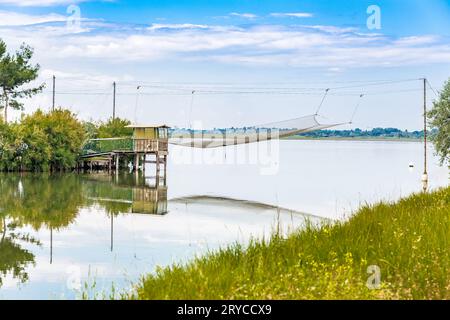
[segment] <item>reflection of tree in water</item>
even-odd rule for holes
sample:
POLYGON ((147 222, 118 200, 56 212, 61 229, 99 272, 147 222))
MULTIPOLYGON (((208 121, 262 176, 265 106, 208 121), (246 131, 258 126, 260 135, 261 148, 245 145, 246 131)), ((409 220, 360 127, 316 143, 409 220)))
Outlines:
POLYGON ((29 251, 21 247, 17 242, 23 242, 33 244, 40 245, 39 241, 28 235, 14 232, 17 226, 13 223, 8 224, 5 217, 3 215, 0 220, 1 239, 0 240, 0 288, 4 282, 2 278, 8 274, 11 274, 14 279, 18 279, 21 283, 25 283, 28 279, 28 274, 25 269, 30 265, 35 263, 33 254, 29 251))
MULTIPOLYGON (((100 208, 111 218, 111 249, 112 243, 113 217, 121 214, 134 212, 136 204, 151 202, 152 197, 142 197, 136 201, 136 194, 148 194, 142 191, 149 189, 143 184, 143 180, 135 181, 136 176, 111 177, 110 175, 84 176, 68 174, 60 175, 36 174, 0 174, 0 284, 2 284, 2 277, 10 272, 14 277, 22 282, 26 282, 28 278, 26 271, 27 266, 34 263, 34 256, 32 252, 21 247, 24 243, 40 245, 39 241, 20 231, 23 227, 29 226, 36 230, 48 228, 51 234, 55 231, 68 227, 76 218, 81 208, 96 206, 100 208)), ((163 200, 167 204, 167 194, 163 200)))
POLYGON ((131 204, 133 200, 133 191, 136 187, 135 177, 126 175, 120 177, 118 182, 109 175, 83 176, 73 174, 57 175, 36 174, 16 175, 7 174, 0 177, 0 209, 7 216, 15 221, 20 225, 28 225, 37 230, 43 227, 51 228, 57 230, 64 228, 71 224, 77 216, 81 208, 95 205, 99 207, 109 215, 116 215, 131 212, 131 204))
POLYGON ((0 192, 2 195, 0 202, 0 208, 2 208, 4 213, 20 225, 29 225, 38 230, 44 226, 58 230, 67 226, 76 218, 79 209, 83 202, 83 198, 81 190, 82 185, 79 178, 74 175, 65 175, 64 177, 47 175, 30 175, 25 176, 11 175, 3 175, 0 184, 0 192))
MULTIPOLYGON (((6 276, 9 272, 16 279, 23 283, 29 279, 25 268, 34 262, 34 254, 20 246, 24 243, 40 245, 38 240, 17 230, 25 226, 30 226, 37 230, 46 227, 57 230, 67 226, 74 220, 83 201, 81 190, 81 184, 75 176, 66 176, 63 180, 59 177, 46 175, 1 175, 0 184, 0 215, 1 219, 0 266, 0 275, 6 276)), ((0 285, 4 282, 0 279, 0 285)))

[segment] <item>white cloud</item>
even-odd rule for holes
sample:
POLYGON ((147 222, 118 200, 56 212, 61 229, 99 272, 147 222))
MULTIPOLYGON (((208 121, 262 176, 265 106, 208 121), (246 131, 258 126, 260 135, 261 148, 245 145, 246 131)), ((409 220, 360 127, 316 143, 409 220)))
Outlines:
POLYGON ((247 27, 195 24, 153 24, 146 28, 120 25, 105 25, 96 21, 83 21, 81 26, 85 32, 78 34, 69 33, 64 24, 23 26, 28 21, 47 21, 63 19, 60 15, 47 16, 17 16, 17 19, 11 19, 7 24, 17 24, 21 27, 0 26, 2 37, 12 48, 20 42, 26 42, 35 48, 37 59, 68 61, 82 61, 88 59, 96 59, 107 65, 109 61, 119 63, 136 61, 145 62, 165 60, 170 61, 215 61, 221 63, 308 67, 318 67, 330 70, 347 69, 353 67, 369 67, 422 65, 432 63, 447 63, 450 59, 450 44, 436 36, 390 37, 380 34, 364 33, 355 28, 326 25, 300 26, 261 25, 247 27))
POLYGON ((41 23, 66 21, 67 17, 58 14, 36 15, 31 15, 13 12, 0 10, 0 26, 21 26, 37 24, 41 23))
POLYGON ((434 44, 438 42, 439 38, 435 36, 413 36, 409 37, 405 37, 400 39, 395 42, 397 45, 410 46, 418 46, 430 44, 434 44))
POLYGON ((104 88, 109 88, 111 84, 115 81, 131 81, 135 79, 129 75, 115 76, 103 74, 91 73, 69 72, 53 69, 43 69, 40 73, 40 78, 43 81, 50 79, 54 75, 59 80, 70 80, 74 84, 78 85, 83 84, 95 84, 95 87, 104 88))
POLYGON ((161 29, 206 29, 210 26, 206 25, 195 24, 191 24, 185 23, 187 24, 153 24, 147 29, 153 31, 161 29))
POLYGON ((229 14, 231 15, 229 16, 241 17, 239 18, 250 19, 254 19, 258 17, 256 14, 248 13, 241 13, 233 12, 229 14))
MULTIPOLYGON (((340 27, 328 25, 303 25, 302 27, 316 30, 328 33, 342 34, 349 33, 353 33, 357 34, 357 28, 349 27, 340 27)), ((365 36, 365 34, 360 33, 359 35, 365 36)), ((373 34, 369 34, 367 35, 372 35, 373 37, 373 34)))
POLYGON ((329 73, 330 72, 337 73, 344 71, 343 70, 342 68, 335 67, 332 67, 328 68, 329 73))
POLYGON ((5 4, 18 6, 23 7, 45 7, 49 6, 68 5, 76 3, 85 2, 89 0, 0 0, 0 4, 5 4))
POLYGON ((310 18, 314 16, 312 13, 302 12, 293 12, 291 13, 271 13, 270 16, 280 18, 284 18, 288 17, 295 18, 310 18))

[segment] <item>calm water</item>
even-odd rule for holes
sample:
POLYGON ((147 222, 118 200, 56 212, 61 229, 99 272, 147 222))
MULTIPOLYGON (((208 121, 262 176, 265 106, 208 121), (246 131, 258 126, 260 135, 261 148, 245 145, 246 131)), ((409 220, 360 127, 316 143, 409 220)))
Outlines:
MULTIPOLYGON (((251 237, 267 236, 278 228, 285 232, 302 225, 306 220, 319 221, 323 218, 338 219, 350 214, 360 203, 394 199, 421 190, 422 148, 421 143, 400 142, 281 141, 279 147, 249 163, 239 164, 239 155, 253 153, 244 147, 228 148, 224 154, 212 154, 208 151, 172 148, 166 182, 132 174, 108 175, 97 173, 81 175, 48 176, 44 175, 0 175, 0 299, 20 298, 63 299, 78 297, 80 283, 96 283, 96 290, 110 291, 112 282, 118 289, 127 288, 144 273, 175 261, 182 261, 204 252, 236 241, 245 243, 251 237)), ((447 169, 438 166, 437 159, 431 158, 429 171, 431 188, 448 185, 449 174, 447 169)), ((148 167, 147 174, 154 172, 148 167)))

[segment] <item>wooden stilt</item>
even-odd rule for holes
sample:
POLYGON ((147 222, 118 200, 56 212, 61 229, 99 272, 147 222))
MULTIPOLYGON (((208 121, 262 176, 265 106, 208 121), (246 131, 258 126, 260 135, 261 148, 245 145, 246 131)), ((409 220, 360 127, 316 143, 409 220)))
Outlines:
POLYGON ((156 176, 159 177, 160 169, 160 159, 158 151, 156 154, 156 176))
POLYGON ((135 157, 134 169, 137 173, 138 170, 139 164, 139 154, 137 153, 136 152, 135 157))
POLYGON ((167 183, 167 155, 165 155, 164 158, 164 181, 163 179, 164 187, 167 183))
POLYGON ((142 169, 144 170, 142 170, 144 173, 145 176, 146 159, 146 153, 144 153, 143 158, 142 164, 143 168, 142 169))

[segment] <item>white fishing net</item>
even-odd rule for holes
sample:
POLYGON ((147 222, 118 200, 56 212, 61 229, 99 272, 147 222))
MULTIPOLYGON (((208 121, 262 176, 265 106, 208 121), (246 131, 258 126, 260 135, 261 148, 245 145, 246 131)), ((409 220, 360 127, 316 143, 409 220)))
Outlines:
POLYGON ((181 146, 199 148, 213 148, 225 146, 252 143, 282 138, 295 135, 302 133, 325 129, 341 125, 344 123, 326 124, 321 124, 317 119, 317 115, 310 115, 293 119, 283 121, 264 124, 245 128, 216 130, 203 130, 199 131, 191 130, 173 130, 170 136, 169 143, 181 146))

